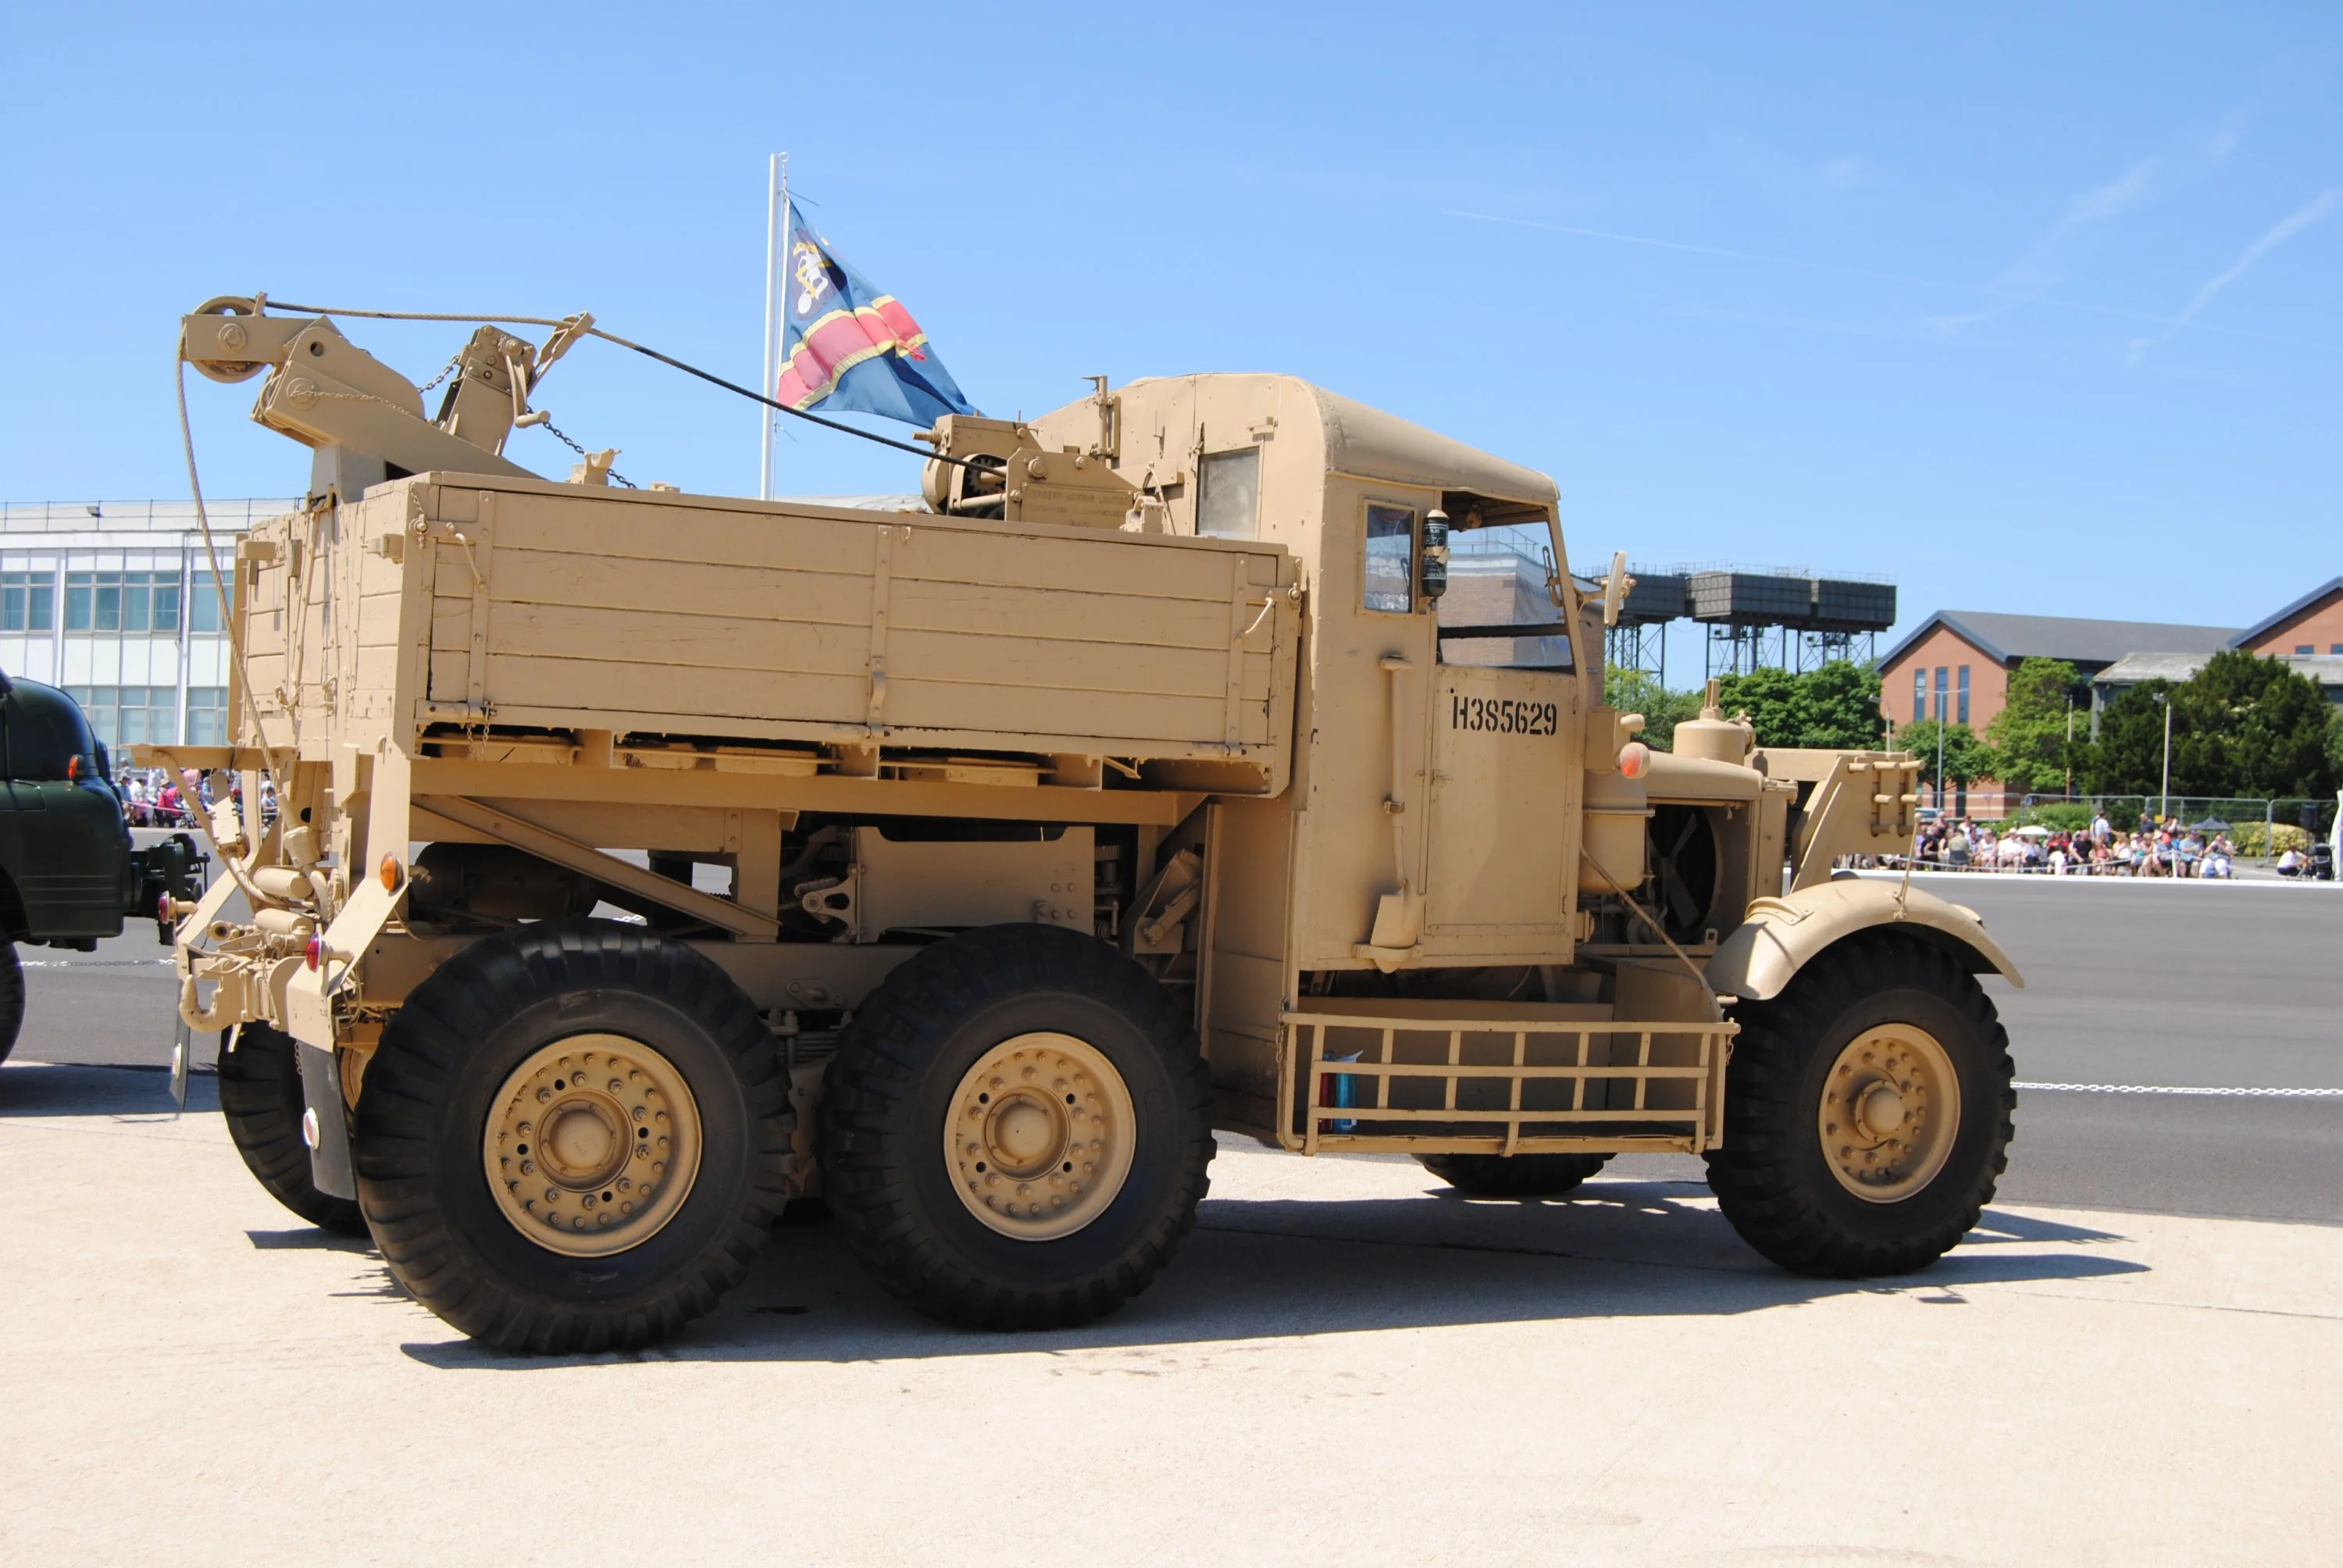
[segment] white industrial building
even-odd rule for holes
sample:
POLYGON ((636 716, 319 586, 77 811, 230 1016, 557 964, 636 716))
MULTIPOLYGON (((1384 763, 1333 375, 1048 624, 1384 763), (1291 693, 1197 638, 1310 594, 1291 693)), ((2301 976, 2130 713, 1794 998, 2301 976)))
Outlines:
MULTIPOLYGON (((203 541, 192 501, 0 502, 0 671, 63 687, 83 706, 99 737, 116 754, 138 741, 224 744, 228 652, 203 541)), ((232 572, 236 540, 254 521, 297 508, 297 500, 240 499, 206 503, 223 571, 232 572)))

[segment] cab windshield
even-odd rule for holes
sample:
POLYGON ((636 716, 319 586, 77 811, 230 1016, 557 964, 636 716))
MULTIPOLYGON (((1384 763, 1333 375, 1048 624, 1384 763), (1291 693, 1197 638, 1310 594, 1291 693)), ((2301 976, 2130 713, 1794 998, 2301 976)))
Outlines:
POLYGON ((1543 521, 1452 529, 1446 592, 1438 604, 1440 658, 1446 664, 1559 671, 1573 668, 1573 650, 1563 612, 1555 606, 1548 587, 1554 568, 1550 533, 1543 521))

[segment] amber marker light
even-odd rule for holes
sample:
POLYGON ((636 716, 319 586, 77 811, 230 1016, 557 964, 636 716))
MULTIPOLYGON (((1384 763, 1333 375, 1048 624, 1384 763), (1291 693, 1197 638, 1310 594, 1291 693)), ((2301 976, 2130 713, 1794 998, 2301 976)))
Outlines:
POLYGON ((397 892, 401 878, 401 868, 395 855, 387 853, 381 859, 378 869, 378 879, 387 891, 397 892))
POLYGON ((1630 741, 1622 750, 1619 756, 1619 769, 1622 776, 1631 780, 1642 778, 1647 772, 1651 754, 1647 747, 1640 742, 1630 741))

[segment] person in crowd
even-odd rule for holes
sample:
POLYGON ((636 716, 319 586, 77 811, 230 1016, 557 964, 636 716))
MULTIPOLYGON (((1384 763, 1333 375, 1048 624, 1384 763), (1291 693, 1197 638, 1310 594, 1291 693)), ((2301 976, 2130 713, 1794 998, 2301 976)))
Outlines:
POLYGON ((2197 875, 2204 879, 2234 879, 2232 847, 2226 835, 2218 835, 2207 845, 2198 864, 2197 875))

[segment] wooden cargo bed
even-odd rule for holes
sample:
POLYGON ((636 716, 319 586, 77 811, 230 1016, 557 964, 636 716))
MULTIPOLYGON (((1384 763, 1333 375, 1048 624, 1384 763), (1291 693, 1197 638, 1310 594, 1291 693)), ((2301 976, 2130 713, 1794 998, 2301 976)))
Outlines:
POLYGON ((343 660, 345 710, 383 712, 403 747, 433 723, 629 732, 915 749, 1249 762, 1273 794, 1287 779, 1300 611, 1293 559, 1279 546, 575 487, 511 479, 430 475, 398 482, 345 512, 342 581, 360 603, 343 660), (382 542, 395 533, 406 540, 395 562, 382 542))

